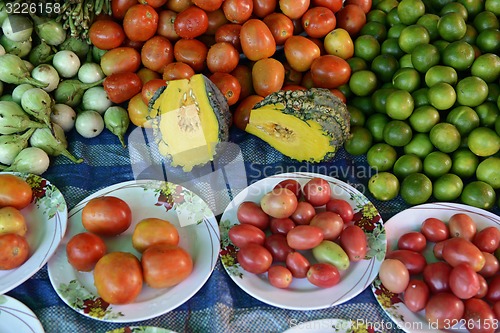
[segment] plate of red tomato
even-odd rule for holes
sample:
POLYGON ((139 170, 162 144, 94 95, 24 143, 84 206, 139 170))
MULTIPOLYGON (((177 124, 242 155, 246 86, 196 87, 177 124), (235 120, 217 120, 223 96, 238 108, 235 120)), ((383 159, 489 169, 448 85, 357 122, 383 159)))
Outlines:
POLYGON ((221 216, 221 260, 225 269, 234 282, 248 294, 265 303, 282 308, 297 310, 310 310, 326 308, 346 302, 360 293, 371 284, 385 255, 386 247, 385 231, 380 214, 371 202, 359 191, 349 184, 332 177, 320 174, 299 172, 274 175, 253 183, 237 195, 221 216), (335 262, 337 256, 341 251, 343 260, 335 262))
POLYGON ((49 278, 53 287, 64 302, 80 314, 98 320, 110 322, 134 322, 155 317, 177 308, 193 296, 209 278, 216 264, 220 247, 217 221, 207 204, 197 195, 183 186, 160 180, 135 180, 110 186, 87 197, 70 210, 66 235, 48 265, 49 278), (141 229, 146 230, 162 230, 163 244, 159 244, 155 253, 163 251, 176 251, 184 256, 175 256, 175 260, 165 261, 166 256, 154 266, 148 266, 155 261, 145 259, 159 232, 136 234, 136 228, 144 221, 161 221, 170 226, 166 229, 141 229), (92 234, 100 237, 88 238, 79 255, 74 240, 81 234, 92 234), (111 235, 98 231, 104 215, 107 224, 113 224, 111 235), (102 249, 99 240, 105 243, 104 250, 98 258, 94 258, 97 249, 102 249), (173 276, 183 276, 175 281, 167 280, 173 276), (82 265, 93 261, 93 266, 82 265), (175 238, 175 243, 166 243, 175 238), (165 232, 176 236, 170 237, 165 232))

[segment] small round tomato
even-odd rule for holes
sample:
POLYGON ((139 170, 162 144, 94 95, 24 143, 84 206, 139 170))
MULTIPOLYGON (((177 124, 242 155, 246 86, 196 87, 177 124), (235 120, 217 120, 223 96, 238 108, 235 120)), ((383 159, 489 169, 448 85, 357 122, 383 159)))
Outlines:
POLYGON ((5 173, 0 175, 0 208, 3 207, 10 206, 20 210, 26 207, 31 203, 33 196, 33 190, 25 180, 17 176, 12 174, 5 173))
POLYGON ((193 4, 192 0, 168 0, 166 4, 167 9, 169 9, 179 13, 187 8, 193 4))
POLYGON ((485 301, 481 299, 476 298, 472 298, 464 301, 464 311, 463 320, 467 323, 467 330, 470 332, 474 332, 493 333, 497 331, 498 325, 493 325, 489 326, 485 323, 497 323, 498 320, 491 306, 485 301))
POLYGON ((426 265, 423 271, 423 279, 430 288, 431 293, 435 293, 446 292, 450 291, 449 282, 449 276, 452 269, 451 265, 441 261, 430 263, 426 265))
POLYGON ((162 10, 157 14, 159 15, 157 31, 157 35, 163 36, 167 38, 173 43, 181 37, 175 32, 174 24, 177 14, 178 13, 168 9, 164 9, 166 10, 162 10))
POLYGON ((166 86, 166 81, 162 79, 158 78, 156 79, 152 79, 147 82, 142 86, 141 93, 142 98, 144 103, 147 105, 158 89, 163 87, 166 86))
POLYGON ((424 309, 427 302, 430 296, 430 292, 429 288, 425 282, 417 279, 413 279, 409 282, 408 286, 404 292, 403 296, 403 300, 408 309, 413 312, 418 312, 424 309))
POLYGON ((242 26, 240 33, 240 41, 243 53, 249 60, 256 61, 260 59, 271 57, 276 51, 276 44, 273 36, 267 25, 262 21, 258 19, 248 19, 242 26))
POLYGON ((305 225, 310 224, 310 223, 316 214, 316 211, 313 205, 306 201, 299 201, 296 209, 290 217, 296 225, 305 225))
POLYGON ((28 259, 29 255, 30 248, 28 243, 25 237, 14 233, 8 233, 0 235, 0 270, 10 270, 16 268, 20 266, 28 259))
POLYGON ((89 232, 82 232, 71 237, 71 238, 66 245, 66 252, 68 261, 72 267, 79 271, 83 271, 88 272, 94 269, 95 265, 101 257, 102 257, 106 254, 107 248, 105 243, 101 237, 89 232))
POLYGON ((223 2, 223 0, 192 0, 193 4, 206 11, 206 12, 210 12, 218 10, 221 6, 223 2))
POLYGON ((288 269, 292 272, 292 276, 296 278, 305 278, 309 269, 311 265, 308 259, 300 252, 295 251, 288 254, 285 262, 288 269))
POLYGON ((229 22, 225 16, 221 8, 218 9, 214 11, 208 12, 207 11, 208 23, 208 27, 206 33, 205 31, 205 35, 214 36, 217 30, 222 26, 229 23, 229 22))
POLYGON ((264 97, 268 95, 281 89, 283 85, 284 81, 285 71, 283 64, 279 61, 273 58, 264 58, 256 61, 252 68, 252 77, 253 87, 256 93, 264 97))
POLYGON ((311 40, 303 36, 295 35, 290 37, 285 41, 284 46, 284 52, 287 62, 291 68, 299 72, 305 72, 309 70, 313 61, 320 56, 320 47, 311 40))
POLYGON ((234 23, 226 23, 221 26, 216 30, 215 35, 215 42, 227 42, 232 44, 238 52, 242 51, 240 39, 240 33, 242 25, 234 23))
POLYGON ((206 32, 208 28, 208 17, 206 12, 202 9, 196 6, 190 6, 178 14, 177 15, 174 22, 174 28, 176 33, 182 38, 190 39, 200 36, 206 32))
POLYGON ((115 251, 105 254, 96 264, 93 272, 94 282, 98 295, 106 302, 113 304, 128 304, 134 301, 141 292, 143 284, 143 274, 140 261, 136 256, 128 252, 115 251))
POLYGON ((412 231, 404 234, 398 239, 397 245, 399 249, 404 249, 411 250, 417 252, 421 252, 425 249, 427 245, 427 241, 425 237, 421 232, 416 231, 412 231))
POLYGON ((293 252, 293 249, 289 246, 287 242, 286 235, 278 233, 267 235, 265 239, 264 245, 271 253, 275 262, 285 262, 286 258, 289 253, 293 252))
POLYGON ((302 193, 301 190, 301 185, 297 180, 293 179, 286 179, 279 182, 279 183, 275 185, 275 188, 287 188, 293 192, 299 199, 302 193))
POLYGON ((112 0, 111 3, 112 14, 113 18, 120 20, 124 18, 126 11, 132 6, 138 3, 138 1, 136 0, 112 0))
POLYGON ((136 72, 137 74, 140 78, 143 85, 149 81, 153 79, 157 79, 161 78, 161 74, 148 68, 144 67, 142 67, 136 72))
POLYGON ((217 72, 212 74, 209 78, 218 88, 224 96, 229 106, 231 106, 237 103, 239 99, 241 91, 241 86, 238 80, 232 75, 228 73, 217 72))
POLYGON ((440 329, 446 328, 448 323, 458 323, 461 319, 464 313, 464 302, 450 292, 443 292, 437 294, 431 295, 425 307, 425 316, 428 322, 436 326, 435 328, 440 329))
POLYGON ((353 4, 356 5, 360 6, 365 14, 368 14, 372 8, 372 0, 346 0, 344 4, 345 5, 353 4))
POLYGON ((237 213, 237 218, 240 223, 247 224, 251 224, 263 230, 268 229, 270 221, 270 217, 264 212, 258 204, 252 201, 244 201, 238 206, 237 213))
POLYGON ((141 4, 137 4, 130 7, 125 14, 122 25, 126 35, 131 41, 145 41, 155 35, 158 27, 158 14, 156 10, 149 5, 141 4))
POLYGON ((115 236, 125 231, 131 225, 132 217, 132 213, 128 204, 123 200, 114 196, 100 196, 89 200, 82 210, 82 224, 87 231, 104 236, 115 236))
POLYGON ((140 3, 147 4, 153 7, 154 8, 158 8, 164 5, 168 1, 166 0, 139 0, 140 3))
POLYGON ((178 245, 180 237, 177 228, 170 222, 163 219, 150 217, 140 220, 135 226, 132 235, 132 246, 139 252, 144 252, 146 248, 154 244, 161 243, 172 245, 178 245))
POLYGON ((355 4, 347 4, 336 13, 336 17, 337 21, 336 23, 336 27, 346 29, 351 37, 355 37, 360 31, 366 23, 366 15, 362 7, 355 4))
POLYGON ((449 280, 450 288, 453 294, 461 299, 467 299, 477 295, 480 289, 480 282, 477 273, 473 270, 471 266, 465 263, 461 263, 451 269, 449 280))
POLYGON ((181 62, 174 61, 166 66, 165 66, 162 78, 167 81, 179 79, 188 79, 192 77, 195 73, 194 69, 188 64, 181 62))
POLYGON ((285 235, 292 229, 297 225, 294 222, 291 218, 271 218, 270 223, 270 229, 272 233, 285 234, 285 235))
POLYGON ((251 273, 257 274, 261 274, 266 272, 271 266, 273 259, 272 254, 262 245, 257 244, 253 243, 250 243, 240 249, 237 254, 237 258, 238 262, 243 269, 251 273))
POLYGON ((268 26, 274 38, 277 45, 283 45, 288 38, 293 35, 294 31, 294 26, 292 20, 287 16, 282 13, 274 12, 263 18, 263 22, 268 26))
POLYGON ((329 182, 324 179, 320 177, 315 177, 311 179, 302 187, 302 191, 306 200, 314 206, 316 207, 325 205, 331 198, 331 193, 332 191, 329 182))
POLYGON ((141 50, 141 61, 144 67, 148 68, 159 73, 163 73, 164 67, 170 63, 174 60, 173 46, 169 39, 163 36, 157 35, 151 38, 145 42, 141 50))
POLYGON ((208 51, 208 47, 204 43, 197 39, 181 39, 174 43, 174 56, 175 60, 179 62, 183 62, 187 64, 196 72, 201 72, 205 68, 206 64, 206 59, 208 51))
POLYGON ((306 276, 308 281, 314 285, 319 287, 326 288, 332 287, 340 282, 340 273, 337 267, 331 264, 327 263, 314 263, 309 269, 306 276))
POLYGON ((385 259, 382 263, 379 270, 379 277, 381 282, 385 288, 392 292, 397 294, 403 292, 407 287, 409 283, 410 277, 408 270, 404 264, 400 261, 396 259, 385 259))
POLYGON ((334 13, 338 12, 342 7, 343 5, 343 1, 341 0, 311 0, 311 4, 315 7, 324 7, 328 8, 334 13))
POLYGON ((332 198, 326 203, 325 207, 327 211, 329 211, 334 212, 339 214, 343 220, 345 224, 351 222, 354 216, 354 212, 352 206, 345 200, 337 198, 332 198))
POLYGON ((323 38, 336 27, 336 18, 334 13, 329 9, 325 7, 313 7, 308 9, 305 14, 301 17, 301 21, 303 28, 307 35, 313 38, 323 38))
POLYGON ((329 89, 338 87, 345 84, 349 81, 351 74, 351 68, 346 60, 334 55, 330 55, 323 55, 313 60, 310 70, 313 83, 316 87, 329 89))
POLYGON ((409 272, 412 275, 421 273, 424 269, 426 267, 427 263, 426 259, 422 253, 409 250, 400 249, 396 249, 388 252, 385 258, 395 259, 399 260, 405 265, 409 272))
POLYGON ((255 94, 253 87, 252 77, 252 73, 251 69, 249 65, 243 64, 238 64, 234 70, 229 73, 236 78, 240 84, 241 88, 240 97, 240 101, 249 96, 255 94))
POLYGON ((239 102, 233 114, 233 122, 236 127, 244 131, 247 125, 249 120, 249 116, 250 112, 256 104, 264 99, 264 97, 257 95, 250 95, 245 98, 239 102))
POLYGON ((150 117, 150 111, 147 104, 144 103, 141 93, 138 93, 129 100, 127 107, 127 110, 131 123, 139 127, 148 128, 152 128, 152 123, 150 117))
POLYGON ((484 277, 488 278, 494 276, 500 269, 500 265, 499 261, 496 256, 491 253, 482 251, 483 255, 485 259, 485 263, 483 267, 478 273, 484 277))
POLYGON ((206 59, 208 69, 213 73, 219 72, 228 73, 234 70, 238 64, 240 59, 238 50, 229 42, 217 42, 209 48, 206 59))
POLYGON ((251 16, 253 11, 253 0, 224 0, 222 5, 222 9, 226 17, 230 22, 235 23, 239 23, 241 24, 248 20, 251 16))
POLYGON ((297 225, 286 234, 287 242, 290 247, 295 250, 309 250, 317 246, 323 241, 324 237, 323 229, 317 226, 309 225, 297 225))
POLYGON ((131 47, 121 46, 108 51, 101 57, 100 64, 102 70, 105 75, 109 76, 116 73, 131 72, 136 72, 140 68, 141 64, 141 56, 138 50, 131 47))
POLYGON ((435 242, 439 242, 447 239, 450 235, 448 227, 441 219, 431 217, 424 220, 422 224, 420 229, 421 233, 425 236, 428 241, 435 242))
POLYGON ((483 229, 477 232, 477 233, 473 239, 473 243, 482 251, 492 253, 500 246, 500 231, 496 226, 491 226, 483 229))
POLYGON ((471 241, 474 237, 476 233, 477 229, 476 225, 473 219, 468 215, 464 213, 456 213, 451 216, 448 221, 448 228, 450 232, 450 237, 461 237, 471 241))
POLYGON ((320 227, 323 231, 324 239, 329 240, 336 240, 340 235, 344 229, 344 223, 342 219, 339 214, 333 212, 325 211, 321 211, 312 217, 309 224, 315 226, 320 227))
POLYGON ((261 199, 259 204, 264 212, 272 217, 279 218, 285 218, 291 216, 296 209, 298 204, 297 198, 293 192, 286 188, 276 188, 266 193, 261 199))
POLYGON ((148 247, 142 254, 141 261, 144 277, 144 282, 152 288, 165 288, 174 286, 185 280, 193 271, 193 260, 190 254, 184 249, 182 247, 171 245, 164 243, 158 243, 148 247))
POLYGON ((283 289, 289 287, 293 279, 292 273, 291 272, 287 267, 279 265, 275 265, 277 266, 271 266, 268 271, 268 279, 271 285, 275 287, 283 289))
POLYGON ((228 236, 232 243, 237 247, 241 248, 245 246, 250 243, 254 243, 256 244, 263 245, 266 237, 264 231, 253 225, 249 224, 236 224, 231 227, 228 232, 228 236))
POLYGON ((136 73, 130 72, 123 72, 121 73, 115 73, 108 76, 104 79, 103 86, 110 101, 111 101, 117 104, 125 102, 129 100, 138 93, 140 93, 142 89, 142 82, 140 78, 136 73))
POLYGON ((279 7, 281 11, 282 12, 287 16, 292 19, 298 19, 302 17, 309 7, 310 3, 310 0, 279 0, 279 7))
POLYGON ((340 237, 340 244, 348 256, 351 262, 356 262, 365 259, 366 255, 368 251, 368 242, 367 237, 363 229, 357 225, 352 224, 348 226, 341 232, 340 237))
POLYGON ((89 38, 92 44, 100 49, 105 50, 109 50, 117 47, 121 45, 125 39, 125 33, 121 25, 115 21, 109 20, 98 20, 93 22, 89 29, 89 38))

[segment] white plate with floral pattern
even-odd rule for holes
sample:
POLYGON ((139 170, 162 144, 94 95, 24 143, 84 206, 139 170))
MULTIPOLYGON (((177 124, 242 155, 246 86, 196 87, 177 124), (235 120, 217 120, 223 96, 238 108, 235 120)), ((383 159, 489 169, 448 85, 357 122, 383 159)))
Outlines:
POLYGON ((182 186, 159 180, 135 180, 110 186, 95 193, 80 202, 70 211, 67 233, 56 252, 48 264, 48 274, 53 287, 64 302, 74 310, 85 316, 106 322, 134 322, 158 316, 178 307, 189 299, 203 286, 210 276, 215 266, 220 248, 219 230, 216 219, 209 207, 199 196, 182 186), (108 252, 116 250, 132 252, 140 259, 140 254, 132 246, 131 237, 136 223, 145 218, 154 217, 167 220, 176 226, 180 237, 179 245, 190 253, 194 264, 193 270, 189 277, 177 285, 170 288, 157 289, 151 288, 144 284, 140 294, 133 303, 121 305, 108 304, 100 298, 94 285, 92 272, 79 272, 68 263, 65 248, 70 238, 76 234, 85 231, 81 221, 82 209, 90 199, 105 195, 114 196, 122 199, 130 206, 132 213, 132 224, 125 232, 115 237, 105 238, 108 252))
POLYGON ((44 329, 36 315, 23 303, 7 295, 0 295, 0 332, 12 332, 14 329, 16 333, 44 333, 44 329))
POLYGON ((286 173, 269 177, 253 183, 237 195, 226 209, 221 218, 220 226, 221 230, 221 260, 225 269, 234 282, 243 290, 260 301, 280 308, 296 310, 310 310, 326 308, 346 302, 356 296, 369 286, 377 275, 381 263, 385 256, 386 246, 385 232, 382 219, 379 213, 372 203, 359 191, 350 185, 332 177, 311 173, 286 173), (332 197, 343 199, 350 203, 355 213, 353 221, 364 230, 368 240, 369 250, 364 260, 351 264, 347 270, 341 272, 341 281, 336 285, 329 288, 320 288, 313 285, 306 279, 294 279, 288 289, 281 289, 274 287, 268 282, 266 273, 257 275, 247 272, 241 268, 236 259, 238 248, 231 243, 228 236, 228 231, 232 225, 239 223, 236 215, 239 205, 244 201, 253 201, 258 203, 263 195, 272 189, 279 182, 286 179, 294 179, 303 185, 313 177, 321 177, 329 182, 332 192, 332 197))
POLYGON ((149 326, 128 326, 105 332, 108 333, 176 333, 176 332, 166 329, 157 327, 149 326))
POLYGON ((44 266, 56 250, 65 233, 67 225, 67 207, 64 197, 58 189, 46 179, 38 175, 21 173, 11 173, 25 180, 31 186, 33 193, 33 198, 31 203, 26 207, 21 210, 27 225, 27 232, 25 236, 30 248, 30 255, 26 262, 17 268, 9 270, 0 270, 0 294, 3 294, 17 287, 28 279, 44 266))
MULTIPOLYGON (((391 250, 396 248, 399 237, 410 231, 418 231, 422 223, 426 218, 433 217, 443 220, 445 222, 453 215, 457 213, 464 213, 470 216, 476 222, 478 230, 482 229, 488 226, 495 226, 500 229, 500 217, 488 211, 470 206, 456 203, 439 202, 437 203, 428 203, 412 207, 397 214, 388 220, 385 224, 387 236, 387 247, 391 250)), ((404 304, 401 295, 390 292, 382 285, 378 276, 374 281, 371 288, 378 302, 382 308, 394 322, 394 326, 407 332, 430 333, 439 332, 434 323, 428 323, 425 317, 425 312, 421 311, 417 313, 411 312, 404 304)), ((449 322, 449 328, 440 332, 467 332, 465 321, 449 322)), ((432 253, 432 247, 433 243, 429 243, 424 253, 428 261, 436 261, 432 253)), ((493 323, 499 328, 499 322, 493 323)))

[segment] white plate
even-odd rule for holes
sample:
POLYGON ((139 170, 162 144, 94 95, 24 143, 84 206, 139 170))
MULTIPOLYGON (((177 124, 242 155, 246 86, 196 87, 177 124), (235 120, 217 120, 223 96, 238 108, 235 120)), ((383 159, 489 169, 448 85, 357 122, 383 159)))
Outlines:
POLYGON ((28 279, 44 266, 57 248, 65 233, 67 224, 67 206, 64 198, 58 189, 46 179, 37 175, 32 174, 12 173, 26 180, 33 190, 33 199, 31 203, 21 211, 26 221, 28 230, 25 236, 28 242, 30 249, 30 255, 27 261, 18 268, 10 270, 0 270, 0 294, 3 294, 17 287, 28 279))
POLYGON ((127 326, 119 329, 106 332, 107 333, 125 332, 136 333, 176 333, 176 332, 166 329, 157 327, 149 326, 127 326))
MULTIPOLYGON (((400 236, 410 231, 418 231, 422 223, 426 218, 433 217, 441 219, 446 222, 451 216, 457 213, 465 213, 472 217, 480 230, 488 226, 495 226, 500 229, 500 217, 488 211, 466 205, 453 203, 429 203, 409 208, 397 214, 388 220, 385 224, 388 249, 395 249, 400 236)), ((421 333, 434 333, 439 331, 426 321, 424 311, 416 313, 411 312, 403 303, 401 297, 392 293, 381 287, 380 279, 376 278, 372 285, 372 290, 377 300, 383 309, 399 328, 410 333, 416 332, 421 333)), ((444 332, 467 332, 465 322, 456 325, 448 330, 444 330, 444 332)), ((424 255, 429 258, 433 258, 432 254, 432 244, 429 244, 424 255)))
POLYGON ((337 319, 333 318, 331 319, 322 319, 304 322, 298 322, 292 327, 282 333, 308 333, 306 332, 315 333, 343 333, 364 332, 382 332, 377 329, 371 331, 367 330, 367 326, 369 324, 362 321, 358 322, 353 320, 337 319))
POLYGON ((382 219, 376 209, 363 194, 350 185, 331 177, 310 173, 287 173, 269 177, 254 183, 238 194, 224 212, 220 221, 222 243, 221 260, 227 272, 237 285, 250 295, 268 304, 281 308, 299 310, 309 310, 326 308, 346 302, 360 293, 369 286, 377 275, 381 263, 385 256, 386 246, 385 232, 382 219), (239 223, 236 215, 238 206, 244 201, 250 201, 259 202, 261 197, 279 182, 286 179, 295 179, 303 185, 313 177, 321 177, 328 181, 332 190, 332 197, 341 198, 348 201, 356 214, 354 220, 366 221, 359 225, 364 229, 368 239, 370 249, 365 259, 351 264, 347 270, 341 272, 341 281, 335 286, 328 288, 315 287, 305 279, 294 279, 288 289, 281 289, 271 286, 267 279, 267 274, 258 275, 246 272, 236 262, 236 254, 238 249, 231 243, 227 235, 229 228, 233 225, 239 223))
POLYGON ((163 181, 153 180, 141 180, 120 183, 101 190, 83 200, 70 211, 67 233, 48 265, 49 278, 55 290, 65 303, 82 315, 99 320, 111 322, 134 322, 147 319, 161 315, 179 306, 192 297, 205 283, 215 267, 220 247, 220 241, 217 221, 205 202, 195 194, 184 187, 163 181), (78 272, 68 263, 65 248, 70 238, 76 234, 85 231, 81 221, 82 209, 90 199, 106 195, 110 195, 123 199, 132 209, 132 225, 121 235, 105 239, 108 251, 118 250, 131 252, 140 258, 140 254, 132 247, 131 238, 136 223, 144 218, 151 217, 166 219, 176 226, 180 236, 179 245, 189 252, 194 262, 193 271, 188 278, 172 288, 157 289, 151 288, 144 284, 141 293, 133 303, 122 305, 108 305, 99 298, 93 282, 93 272, 78 272), (174 205, 167 204, 170 200, 174 205))
POLYGON ((44 330, 39 320, 32 310, 18 300, 6 295, 0 295, 0 332, 12 332, 15 327, 15 333, 44 333, 44 330))

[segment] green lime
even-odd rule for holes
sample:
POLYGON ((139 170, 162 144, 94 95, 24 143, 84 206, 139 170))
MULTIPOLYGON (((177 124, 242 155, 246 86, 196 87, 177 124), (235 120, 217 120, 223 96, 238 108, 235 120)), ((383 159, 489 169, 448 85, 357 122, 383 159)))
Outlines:
POLYGON ((399 62, 400 68, 413 68, 413 65, 411 61, 411 55, 412 54, 409 53, 405 54, 399 58, 399 62))
POLYGON ((489 11, 482 11, 475 16, 473 20, 473 24, 479 33, 480 32, 487 29, 499 29, 500 27, 499 21, 495 14, 489 11))
POLYGON ((378 172, 369 179, 368 184, 368 189, 375 199, 383 201, 387 201, 393 199, 398 195, 400 186, 399 181, 397 177, 391 173, 387 172, 378 172))
POLYGON ((359 33, 361 35, 370 35, 376 38, 376 40, 380 43, 387 38, 387 30, 384 23, 379 22, 375 21, 368 21, 367 19, 367 21, 359 33))
POLYGON ((436 46, 440 52, 440 54, 442 54, 444 50, 444 49, 451 43, 442 39, 438 39, 432 42, 432 44, 436 46))
POLYGON ((385 143, 377 143, 371 147, 367 152, 367 156, 366 156, 368 164, 373 168, 380 172, 382 171, 386 171, 390 170, 393 166, 397 158, 397 153, 395 149, 391 146, 385 143))
POLYGON ((439 64, 440 60, 440 53, 438 49, 435 45, 431 44, 424 44, 412 50, 411 57, 412 63, 414 67, 418 72, 422 73, 426 73, 431 67, 439 64))
POLYGON ((375 91, 372 95, 371 100, 372 98, 372 104, 375 110, 380 113, 386 113, 386 107, 387 97, 393 92, 397 90, 393 88, 380 88, 375 91))
POLYGON ((397 89, 388 95, 386 101, 386 112, 389 117, 393 119, 399 120, 403 120, 408 118, 412 114, 414 107, 414 103, 412 95, 408 91, 404 90, 397 89))
POLYGON ((426 2, 426 6, 428 6, 430 11, 437 13, 439 13, 444 6, 449 3, 454 1, 456 0, 429 0, 426 2))
POLYGON ((401 24, 401 21, 397 13, 397 6, 388 11, 387 13, 386 20, 387 25, 391 27, 397 24, 401 24))
POLYGON ((455 104, 457 96, 455 90, 451 84, 444 82, 439 82, 429 87, 428 94, 429 103, 437 109, 440 110, 446 110, 450 108, 455 104))
POLYGON ((456 0, 460 3, 464 5, 467 10, 469 17, 469 19, 474 17, 479 13, 484 10, 484 1, 482 0, 456 0))
POLYGON ((494 206, 496 199, 496 195, 495 191, 492 186, 485 182, 477 180, 469 183, 464 186, 462 193, 460 197, 461 201, 465 204, 483 209, 490 209, 494 206))
POLYGON ((417 108, 421 106, 430 105, 428 98, 428 87, 424 86, 412 92, 412 96, 414 100, 414 104, 415 108, 417 108))
POLYGON ((355 126, 350 128, 350 137, 346 140, 344 144, 344 148, 349 154, 354 155, 360 155, 365 154, 372 145, 373 138, 369 130, 363 127, 359 126, 355 126))
POLYGON ((452 155, 452 165, 451 172, 463 178, 467 178, 471 177, 475 174, 477 167, 479 163, 479 157, 473 153, 467 148, 458 148, 452 155))
POLYGON ((430 41, 433 41, 439 38, 439 33, 437 29, 437 24, 439 20, 440 17, 438 15, 431 13, 426 13, 417 20, 416 24, 423 26, 427 29, 429 33, 430 41))
POLYGON ((368 69, 368 65, 366 61, 363 59, 359 57, 352 57, 346 60, 349 65, 351 69, 351 73, 353 73, 360 70, 364 70, 368 69))
POLYGON ((457 102, 462 105, 473 107, 475 107, 479 105, 485 101, 488 95, 488 86, 486 82, 480 78, 476 76, 468 76, 458 81, 455 89, 456 89, 457 102))
MULTIPOLYGON (((398 39, 396 38, 389 38, 387 39, 381 43, 381 54, 388 55, 390 55, 398 59, 405 54, 401 49, 399 46, 398 39)), ((399 67, 399 62, 398 65, 399 67)))
POLYGON ((486 0, 484 5, 486 10, 491 12, 498 16, 500 16, 500 0, 486 0))
POLYGON ((433 196, 439 201, 452 201, 460 197, 463 189, 463 182, 461 178, 455 174, 451 173, 448 173, 441 176, 434 181, 433 186, 433 196))
POLYGON ((461 40, 462 41, 464 41, 472 45, 475 45, 476 40, 478 33, 475 27, 472 25, 468 23, 467 22, 467 27, 466 32, 464 36, 461 40))
POLYGON ((372 9, 374 10, 370 10, 366 15, 366 18, 367 22, 378 22, 384 24, 384 27, 387 23, 387 14, 381 10, 379 9, 372 9))
POLYGON ((459 132, 461 136, 467 136, 473 128, 479 127, 480 123, 480 119, 477 113, 471 107, 465 106, 457 106, 450 111, 447 116, 446 121, 451 124, 455 126, 459 132))
POLYGON ((497 107, 499 107, 497 102, 500 95, 500 84, 494 82, 492 83, 488 83, 488 96, 486 100, 486 101, 496 103, 497 105, 497 107))
POLYGON ((463 17, 459 14, 455 12, 451 12, 445 14, 441 16, 437 24, 437 29, 440 36, 443 39, 450 42, 457 41, 461 39, 465 36, 467 28, 466 23, 463 17))
POLYGON ((377 2, 375 6, 372 6, 372 8, 379 9, 386 13, 389 13, 391 9, 396 8, 398 5, 398 0, 381 0, 377 2))
POLYGON ((430 87, 437 83, 442 82, 448 83, 453 86, 458 82, 458 75, 456 70, 452 66, 435 65, 428 69, 429 70, 425 73, 425 77, 424 79, 427 86, 430 87))
POLYGON ((374 92, 378 85, 377 76, 372 71, 366 70, 360 70, 351 74, 349 82, 349 86, 352 93, 358 96, 366 96, 370 95, 374 92))
POLYGON ((405 67, 397 70, 394 74, 392 78, 392 84, 394 88, 399 89, 405 90, 411 93, 412 92, 420 87, 421 79, 420 74, 415 68, 405 67))
POLYGON ((491 29, 486 29, 480 32, 479 33, 476 39, 476 44, 482 53, 498 53, 500 50, 500 29, 493 29, 489 28, 491 29))
POLYGON ((399 120, 391 120, 385 125, 383 132, 384 141, 388 144, 394 147, 402 147, 409 143, 412 138, 412 130, 409 124, 403 121, 399 120))
POLYGON ((354 56, 359 57, 363 59, 368 62, 371 62, 376 56, 380 54, 380 44, 378 40, 374 36, 370 35, 359 35, 354 41, 354 56))
POLYGON ((485 182, 492 186, 495 190, 500 189, 500 157, 489 157, 480 162, 476 170, 476 175, 477 179, 485 182))
POLYGON ((497 118, 499 117, 500 112, 496 103, 490 102, 485 102, 474 108, 474 109, 478 116, 480 120, 480 124, 483 126, 488 127, 493 127, 497 118))
POLYGON ((498 136, 499 135, 500 137, 500 117, 497 117, 495 123, 495 130, 498 136))
POLYGON ((431 152, 435 149, 431 142, 427 133, 416 133, 413 137, 411 141, 404 147, 404 154, 414 154, 423 159, 431 152))
POLYGON ((376 113, 369 116, 368 117, 366 121, 365 127, 369 129, 373 137, 373 141, 375 142, 379 142, 383 141, 383 130, 385 126, 390 120, 390 118, 384 113, 376 113))
POLYGON ((460 146, 461 142, 461 136, 457 128, 452 124, 443 122, 437 124, 433 126, 429 133, 429 137, 433 145, 442 152, 446 153, 450 153, 456 150, 460 146))
POLYGON ((452 161, 451 157, 447 154, 443 152, 439 151, 433 151, 424 158, 423 163, 423 171, 428 177, 432 178, 436 178, 441 176, 449 172, 450 172, 452 165, 452 161))
POLYGON ((442 7, 439 13, 440 16, 442 16, 449 13, 455 13, 460 14, 460 15, 466 22, 468 19, 468 14, 467 10, 464 5, 458 2, 453 1, 453 2, 448 3, 442 7))
POLYGON ((348 104, 347 107, 348 110, 350 115, 350 125, 353 126, 364 126, 366 119, 366 115, 358 108, 352 105, 348 104))
POLYGON ((443 65, 450 66, 454 68, 458 71, 465 71, 471 66, 474 61, 475 57, 475 51, 473 46, 466 42, 458 40, 451 42, 446 46, 442 52, 441 57, 443 65))
POLYGON ((390 54, 381 54, 375 57, 371 63, 371 69, 382 82, 391 82, 393 76, 399 68, 399 64, 398 59, 394 56, 390 54))
POLYGON ((403 29, 407 27, 407 25, 400 23, 399 23, 392 25, 388 30, 387 37, 389 38, 393 38, 398 39, 400 36, 403 29))
POLYGON ((409 118, 409 122, 413 130, 424 133, 429 132, 435 125, 439 123, 440 119, 440 115, 438 110, 433 107, 429 105, 425 105, 419 107, 415 109, 409 118))
POLYGON ((480 78, 484 80, 485 82, 490 83, 496 81, 500 76, 500 58, 497 54, 489 53, 485 53, 476 58, 473 63, 471 67, 471 74, 480 78))
POLYGON ((500 137, 493 129, 486 127, 479 127, 474 129, 469 133, 467 141, 468 148, 475 154, 478 156, 485 157, 491 156, 497 153, 500 149, 500 137))
POLYGON ((397 12, 401 22, 404 24, 409 25, 416 23, 419 18, 425 14, 425 3, 421 0, 401 0, 397 8, 397 12))
POLYGON ((411 205, 415 205, 424 203, 431 197, 432 193, 432 182, 425 174, 421 173, 413 173, 404 178, 400 186, 400 192, 401 196, 406 203, 411 205))
POLYGON ((352 94, 353 95, 350 90, 349 87, 348 83, 346 83, 337 87, 337 88, 345 97, 349 99, 352 98, 352 94))
POLYGON ((358 96, 353 94, 353 95, 349 100, 349 104, 354 106, 358 108, 366 115, 372 114, 374 112, 371 101, 371 97, 369 96, 358 96))
POLYGON ((404 154, 397 159, 393 167, 393 172, 399 179, 403 179, 410 174, 422 171, 423 167, 422 161, 417 155, 413 154, 404 154))
POLYGON ((428 44, 430 41, 430 37, 429 33, 425 27, 417 24, 413 24, 406 27, 402 30, 398 39, 399 45, 402 50, 407 53, 411 53, 415 47, 424 44, 428 44))

